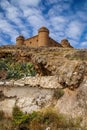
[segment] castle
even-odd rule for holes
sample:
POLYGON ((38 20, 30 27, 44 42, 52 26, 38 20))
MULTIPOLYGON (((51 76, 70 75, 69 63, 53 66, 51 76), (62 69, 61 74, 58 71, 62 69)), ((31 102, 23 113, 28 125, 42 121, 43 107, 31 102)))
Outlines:
POLYGON ((68 41, 67 39, 64 39, 60 42, 62 43, 59 43, 50 37, 49 36, 49 30, 45 27, 41 27, 38 31, 38 35, 34 36, 30 38, 26 39, 22 36, 17 37, 16 40, 16 45, 22 46, 23 45, 31 47, 43 47, 41 46, 48 47, 72 47, 68 41))

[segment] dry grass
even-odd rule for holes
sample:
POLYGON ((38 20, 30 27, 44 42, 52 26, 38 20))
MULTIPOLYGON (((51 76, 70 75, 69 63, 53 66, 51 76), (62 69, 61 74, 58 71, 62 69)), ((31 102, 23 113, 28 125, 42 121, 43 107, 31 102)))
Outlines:
POLYGON ((81 128, 80 124, 81 122, 81 118, 77 118, 75 119, 67 117, 64 115, 59 113, 50 107, 46 109, 41 110, 43 111, 34 112, 30 114, 23 114, 23 113, 18 107, 14 107, 13 112, 13 119, 9 118, 2 118, 4 119, 0 121, 0 130, 46 130, 49 126, 50 130, 80 130, 78 129, 82 130, 86 130, 85 128, 81 128))
POLYGON ((66 117, 65 115, 61 114, 49 107, 49 108, 41 110, 43 111, 34 112, 30 114, 24 115, 21 110, 17 108, 13 110, 16 110, 13 113, 13 117, 16 124, 17 126, 18 124, 18 130, 23 130, 21 129, 26 130, 45 130, 48 126, 52 129, 50 130, 58 130, 59 128, 68 130, 69 128, 73 129, 71 128, 76 128, 76 129, 80 127, 80 122, 81 122, 80 118, 75 119, 66 117))

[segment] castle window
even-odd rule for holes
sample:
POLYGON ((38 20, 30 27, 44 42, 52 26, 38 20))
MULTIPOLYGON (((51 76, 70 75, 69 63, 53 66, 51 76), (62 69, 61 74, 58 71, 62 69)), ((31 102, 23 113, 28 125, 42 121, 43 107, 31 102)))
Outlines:
POLYGON ((38 43, 38 38, 37 41, 38 43))
POLYGON ((31 41, 30 44, 32 43, 31 41))

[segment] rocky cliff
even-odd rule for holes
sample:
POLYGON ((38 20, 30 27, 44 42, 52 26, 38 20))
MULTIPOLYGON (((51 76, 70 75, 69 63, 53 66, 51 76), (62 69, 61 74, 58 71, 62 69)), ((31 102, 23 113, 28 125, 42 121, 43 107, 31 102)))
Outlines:
POLYGON ((0 47, 0 59, 4 59, 8 58, 13 60, 14 62, 19 63, 29 62, 33 64, 36 72, 36 75, 32 77, 33 76, 25 76, 20 79, 6 79, 7 72, 4 69, 0 70, 0 110, 3 110, 7 115, 11 115, 14 105, 18 105, 23 112, 31 113, 30 112, 39 110, 50 106, 57 110, 58 112, 74 117, 81 117, 82 119, 82 125, 87 125, 87 49, 62 48, 57 47, 47 48, 34 48, 22 47, 10 46, 6 46, 4 47, 0 47))

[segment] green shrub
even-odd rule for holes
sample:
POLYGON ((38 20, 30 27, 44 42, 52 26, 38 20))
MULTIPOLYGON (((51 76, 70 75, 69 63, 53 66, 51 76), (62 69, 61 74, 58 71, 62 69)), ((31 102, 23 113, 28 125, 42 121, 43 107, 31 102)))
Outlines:
POLYGON ((16 78, 21 78, 25 76, 35 76, 36 75, 36 71, 34 70, 34 66, 30 63, 17 63, 13 65, 10 65, 8 68, 8 72, 7 79, 11 78, 18 79, 16 78))
POLYGON ((58 121, 62 119, 62 116, 59 114, 58 116, 57 112, 52 109, 49 108, 48 110, 47 108, 43 114, 43 123, 46 123, 47 125, 53 123, 57 124, 57 122, 60 122, 58 121))
POLYGON ((56 99, 57 99, 61 98, 64 94, 64 90, 60 88, 58 88, 54 90, 54 95, 52 96, 56 99))
POLYGON ((6 63, 4 59, 0 59, 0 70, 6 70, 7 68, 7 67, 6 63))
POLYGON ((0 111, 0 130, 45 130, 48 126, 52 129, 50 130, 72 130, 76 129, 77 130, 77 129, 86 130, 86 129, 81 127, 80 125, 82 120, 82 118, 80 117, 73 119, 75 118, 70 118, 64 115, 59 113, 51 108, 45 109, 41 111, 35 112, 35 111, 29 114, 25 114, 18 108, 20 107, 15 106, 13 109, 13 114, 12 112, 13 118, 13 119, 8 118, 4 117, 4 115, 3 111, 0 111))
POLYGON ((33 112, 29 114, 29 120, 31 121, 32 120, 36 120, 41 121, 42 117, 41 112, 39 112, 33 111, 33 112))
POLYGON ((32 63, 25 62, 21 63, 23 62, 18 63, 20 62, 16 62, 11 59, 11 60, 7 58, 7 59, 2 58, 0 61, 0 70, 5 70, 7 73, 6 79, 19 79, 25 76, 35 76, 36 74, 36 72, 32 63))
POLYGON ((50 126, 52 130, 58 130, 59 128, 64 129, 80 128, 78 127, 82 128, 80 126, 81 121, 80 118, 75 119, 71 118, 69 118, 65 116, 62 114, 61 114, 50 108, 46 109, 43 111, 33 112, 30 114, 24 114, 16 105, 13 109, 13 119, 14 123, 18 126, 19 130, 25 128, 28 130, 45 130, 47 126, 50 126))
POLYGON ((24 114, 19 108, 20 107, 15 106, 13 109, 13 114, 12 112, 13 116, 13 120, 16 125, 18 125, 22 123, 26 120, 27 120, 28 116, 29 115, 24 114))
POLYGON ((28 121, 36 120, 40 121, 41 115, 41 113, 39 112, 35 112, 35 111, 29 114, 24 114, 20 109, 18 106, 15 106, 13 109, 13 114, 12 112, 13 118, 13 120, 15 124, 20 124, 25 122, 26 123, 28 121))

